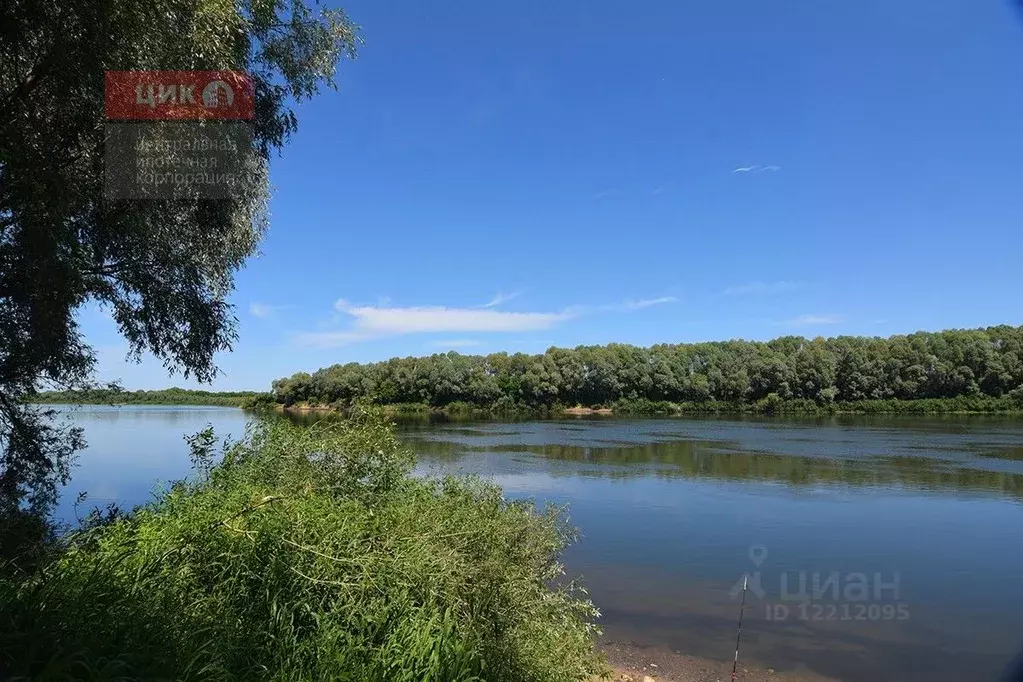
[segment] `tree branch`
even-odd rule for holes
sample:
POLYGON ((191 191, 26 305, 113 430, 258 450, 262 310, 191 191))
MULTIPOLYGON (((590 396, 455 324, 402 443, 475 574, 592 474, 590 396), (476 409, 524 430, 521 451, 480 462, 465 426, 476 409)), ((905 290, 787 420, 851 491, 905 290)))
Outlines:
POLYGON ((49 74, 54 64, 56 56, 56 47, 52 47, 29 73, 11 92, 0 106, 0 120, 10 124, 16 107, 24 101, 39 85, 49 74))

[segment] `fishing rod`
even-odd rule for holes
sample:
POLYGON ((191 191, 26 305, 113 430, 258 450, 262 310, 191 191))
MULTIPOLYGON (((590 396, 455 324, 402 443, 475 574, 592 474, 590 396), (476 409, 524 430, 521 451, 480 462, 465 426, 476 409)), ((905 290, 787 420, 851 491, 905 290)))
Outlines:
POLYGON ((744 576, 742 595, 738 625, 735 652, 731 677, 732 682, 734 682, 737 678, 737 663, 739 652, 740 641, 745 599, 747 587, 748 576, 744 576))

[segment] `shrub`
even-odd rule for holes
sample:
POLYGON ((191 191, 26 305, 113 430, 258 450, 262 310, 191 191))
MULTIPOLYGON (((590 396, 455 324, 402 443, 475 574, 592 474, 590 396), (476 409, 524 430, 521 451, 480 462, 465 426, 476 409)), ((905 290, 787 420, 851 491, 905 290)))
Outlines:
POLYGON ((476 479, 421 480, 408 477, 413 460, 384 424, 365 416, 352 421, 322 422, 303 428, 276 421, 258 427, 241 442, 224 447, 221 463, 213 465, 209 434, 192 440, 198 473, 193 481, 176 483, 157 502, 70 537, 64 551, 34 576, 0 583, 0 675, 13 679, 350 680, 580 680, 600 670, 592 646, 594 609, 574 584, 563 582, 559 554, 574 537, 561 510, 505 500, 497 487, 476 479))

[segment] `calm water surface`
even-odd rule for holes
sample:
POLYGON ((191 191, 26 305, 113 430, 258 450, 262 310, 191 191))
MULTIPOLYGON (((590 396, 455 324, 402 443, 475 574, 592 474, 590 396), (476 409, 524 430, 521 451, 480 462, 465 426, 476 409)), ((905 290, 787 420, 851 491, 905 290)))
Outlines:
MULTIPOLYGON (((582 575, 602 613, 606 638, 724 660, 731 659, 739 603, 733 589, 745 574, 751 578, 744 624, 743 657, 782 670, 802 668, 846 680, 992 680, 1023 642, 1023 421, 994 418, 893 419, 876 417, 794 421, 750 420, 574 420, 519 423, 403 424, 402 434, 420 456, 420 474, 471 473, 495 480, 511 496, 566 503, 583 537, 564 557, 570 573, 582 575)), ((91 504, 146 502, 155 481, 183 477, 188 471, 188 452, 182 436, 211 423, 219 434, 242 435, 248 418, 240 410, 204 407, 84 407, 73 413, 90 442, 59 513, 72 520, 74 492, 88 490, 91 504)))
POLYGON ((70 523, 85 516, 91 508, 115 503, 127 509, 151 501, 157 488, 169 481, 183 478, 190 474, 191 464, 185 437, 212 425, 218 437, 241 438, 251 417, 237 408, 202 406, 128 406, 88 405, 79 407, 55 406, 60 419, 69 419, 83 428, 88 447, 80 454, 70 482, 62 496, 56 513, 61 522, 70 523), (86 503, 75 505, 78 492, 87 492, 86 503))

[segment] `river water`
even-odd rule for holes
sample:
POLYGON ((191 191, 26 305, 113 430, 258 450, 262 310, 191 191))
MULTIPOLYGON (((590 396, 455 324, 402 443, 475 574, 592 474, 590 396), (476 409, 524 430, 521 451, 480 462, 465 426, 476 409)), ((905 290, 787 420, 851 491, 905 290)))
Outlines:
MULTIPOLYGON (((474 473, 499 483, 508 495, 564 504, 583 537, 564 556, 569 575, 581 575, 601 611, 605 639, 720 660, 731 659, 743 577, 748 580, 743 637, 743 659, 779 670, 808 670, 833 678, 856 681, 993 679, 1023 643, 1023 420, 988 417, 905 418, 846 417, 809 420, 719 419, 568 420, 512 423, 412 423, 401 426, 402 437, 418 452, 420 474, 474 473)), ((249 416, 232 408, 157 406, 111 408, 86 406, 67 413, 84 428, 89 445, 57 512, 65 520, 75 519, 75 493, 86 489, 90 506, 113 501, 128 506, 147 501, 158 482, 188 475, 189 461, 184 436, 212 424, 219 435, 242 436, 249 416)))

